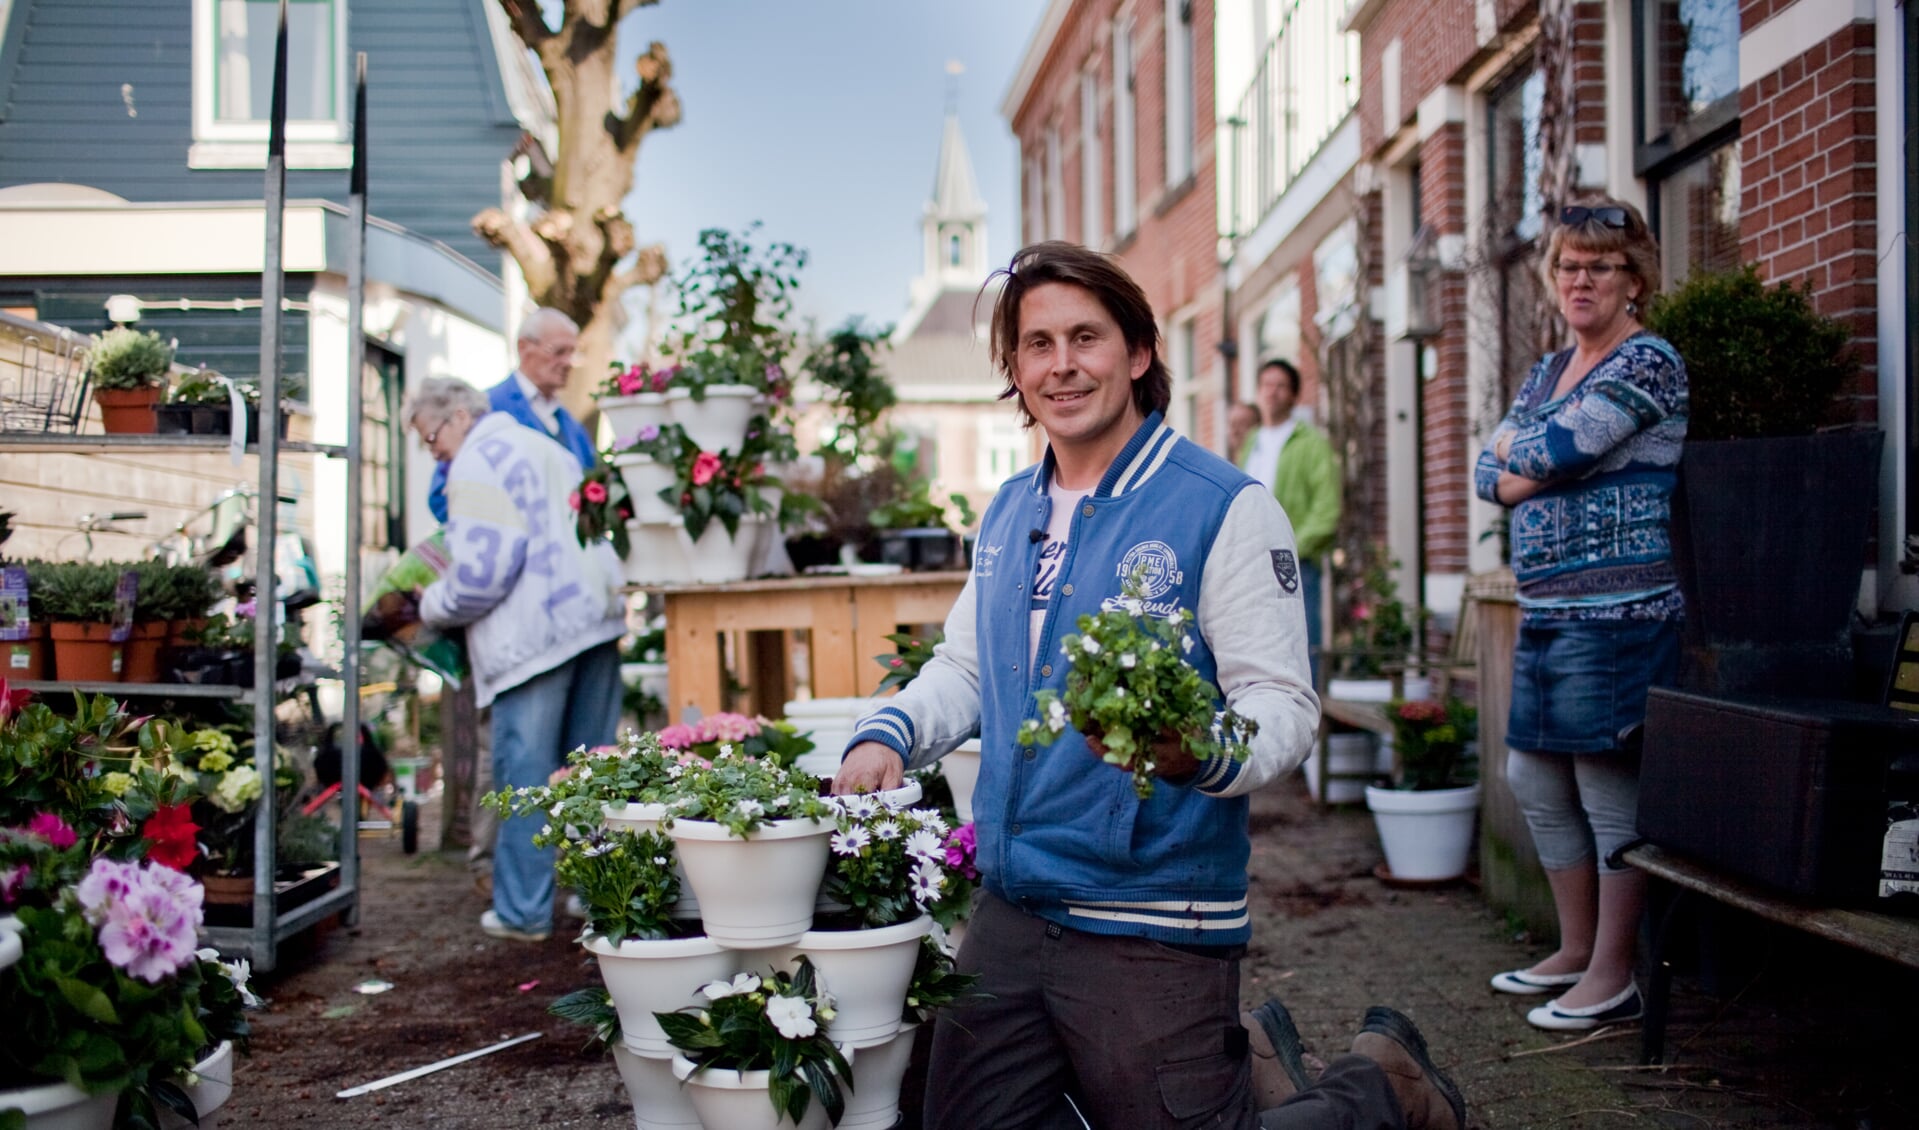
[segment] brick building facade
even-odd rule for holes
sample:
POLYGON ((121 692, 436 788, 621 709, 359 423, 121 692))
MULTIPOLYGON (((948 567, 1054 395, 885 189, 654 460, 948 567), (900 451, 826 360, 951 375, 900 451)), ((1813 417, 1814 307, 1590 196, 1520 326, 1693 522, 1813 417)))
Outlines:
POLYGON ((1214 25, 1212 0, 1051 0, 1001 107, 1021 150, 1021 244, 1060 238, 1112 252, 1145 291, 1160 321, 1163 354, 1174 380, 1169 420, 1182 434, 1216 449, 1223 440, 1227 369, 1218 345, 1224 338, 1217 244, 1216 121, 1214 110, 1214 25))

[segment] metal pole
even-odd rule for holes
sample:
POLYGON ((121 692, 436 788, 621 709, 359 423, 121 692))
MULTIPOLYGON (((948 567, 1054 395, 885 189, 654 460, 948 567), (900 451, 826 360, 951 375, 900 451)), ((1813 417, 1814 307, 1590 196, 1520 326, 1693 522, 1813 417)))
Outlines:
POLYGON ((360 700, 359 692, 362 513, 361 500, 362 431, 365 355, 364 315, 366 214, 366 53, 357 52, 352 166, 349 199, 349 247, 347 267, 349 352, 347 381, 346 460, 348 477, 345 562, 342 672, 344 691, 341 725, 341 786, 342 814, 339 849, 343 889, 356 892, 347 918, 357 922, 359 871, 358 815, 360 700))
POLYGON ((256 513, 254 734, 256 767, 263 786, 256 821, 251 959, 255 967, 264 971, 274 968, 277 925, 274 889, 276 868, 275 723, 275 678, 278 628, 276 575, 278 416, 281 391, 281 328, 287 48, 287 0, 279 1, 264 202, 265 244, 261 281, 260 422, 257 453, 259 477, 256 513))

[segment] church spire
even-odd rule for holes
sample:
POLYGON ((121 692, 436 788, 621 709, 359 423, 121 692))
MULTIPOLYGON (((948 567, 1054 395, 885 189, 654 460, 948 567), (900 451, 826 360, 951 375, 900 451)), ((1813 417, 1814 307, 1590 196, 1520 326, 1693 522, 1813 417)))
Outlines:
POLYGON ((915 306, 945 289, 977 287, 986 274, 986 203, 981 195, 958 117, 958 81, 965 68, 957 60, 947 63, 947 103, 932 196, 923 210, 923 271, 913 286, 915 306))

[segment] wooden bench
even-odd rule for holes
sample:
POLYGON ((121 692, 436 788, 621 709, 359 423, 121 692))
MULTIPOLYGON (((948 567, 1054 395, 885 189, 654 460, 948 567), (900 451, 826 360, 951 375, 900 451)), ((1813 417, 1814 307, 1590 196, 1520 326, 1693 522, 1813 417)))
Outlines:
POLYGON ((1641 1051, 1642 1064, 1656 1064, 1662 1061, 1672 972, 1665 951, 1677 910, 1688 897, 1707 898, 1806 933, 1919 970, 1919 920, 1870 911, 1823 907, 1792 899, 1735 876, 1695 862, 1651 844, 1641 844, 1623 851, 1621 859, 1650 876, 1657 894, 1663 885, 1667 897, 1648 899, 1654 910, 1652 949, 1648 956, 1651 972, 1645 996, 1641 1051))

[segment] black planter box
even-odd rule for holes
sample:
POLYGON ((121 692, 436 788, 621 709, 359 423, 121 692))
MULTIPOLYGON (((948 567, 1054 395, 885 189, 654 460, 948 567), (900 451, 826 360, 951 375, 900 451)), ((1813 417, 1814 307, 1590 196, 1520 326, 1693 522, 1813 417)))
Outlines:
MULTIPOLYGON (((181 434, 227 436, 231 429, 231 410, 228 404, 196 403, 192 404, 165 404, 155 407, 158 434, 181 434)), ((259 412, 256 406, 249 415, 246 442, 255 444, 259 437, 259 412)), ((278 415, 278 434, 280 439, 286 439, 289 417, 283 410, 278 415)))
POLYGON ((1888 768, 1896 755, 1919 749, 1919 718, 1880 706, 1847 701, 1753 697, 1720 699, 1655 687, 1648 700, 1640 778, 1638 831, 1654 842, 1688 857, 1803 898, 1842 904, 1871 904, 1876 898, 1886 810, 1888 768))
POLYGON ((910 572, 933 572, 957 570, 965 567, 961 536, 942 528, 879 530, 875 536, 879 546, 880 562, 887 564, 898 564, 910 572))

